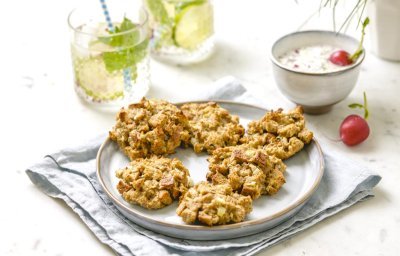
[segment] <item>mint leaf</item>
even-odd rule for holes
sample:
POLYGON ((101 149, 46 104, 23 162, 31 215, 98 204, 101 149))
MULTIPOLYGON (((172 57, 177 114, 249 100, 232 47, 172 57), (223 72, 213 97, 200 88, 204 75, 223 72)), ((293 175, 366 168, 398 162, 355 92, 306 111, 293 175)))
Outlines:
POLYGON ((133 64, 135 63, 128 63, 128 54, 126 50, 122 50, 124 51, 108 52, 103 53, 103 58, 107 71, 111 73, 112 72, 114 71, 123 69, 128 66, 133 64))
POLYGON ((111 36, 99 37, 98 40, 103 43, 111 46, 116 47, 122 44, 121 36, 114 36, 113 34, 119 33, 120 32, 119 27, 115 27, 113 32, 109 32, 111 36))
POLYGON ((156 21, 162 24, 166 24, 170 25, 172 24, 172 20, 169 18, 168 13, 163 4, 163 1, 161 0, 145 0, 146 5, 153 17, 155 21, 156 21))
POLYGON ((137 63, 144 59, 147 54, 148 38, 141 43, 133 47, 127 48, 117 51, 111 52, 107 52, 103 53, 103 58, 107 71, 110 72, 120 70, 134 66, 137 63))
POLYGON ((123 38, 121 40, 122 42, 120 46, 126 46, 128 47, 136 44, 137 40, 138 42, 140 38, 140 32, 139 30, 132 30, 133 29, 134 29, 138 26, 137 25, 131 22, 128 18, 124 17, 124 19, 120 26, 119 31, 122 32, 129 31, 131 30, 131 32, 121 35, 119 35, 123 38))
POLYGON ((114 31, 110 32, 110 36, 104 37, 100 37, 97 39, 101 42, 114 47, 121 47, 125 46, 128 47, 135 44, 139 39, 140 37, 140 32, 137 30, 133 30, 138 26, 135 24, 127 18, 125 16, 124 19, 120 26, 115 26, 114 31), (115 35, 119 33, 124 33, 123 32, 128 32, 126 33, 119 35, 115 35), (129 32, 126 31, 129 31, 131 30, 133 31, 129 32))
POLYGON ((130 20, 128 18, 124 17, 123 21, 120 26, 119 28, 120 32, 122 32, 130 30, 136 27, 136 24, 135 24, 130 20))
POLYGON ((141 61, 145 58, 147 54, 147 50, 149 42, 148 38, 147 40, 146 38, 144 41, 134 47, 133 48, 130 53, 131 54, 131 58, 137 63, 141 61))
MULTIPOLYGON (((109 72, 120 70, 127 68, 131 68, 143 59, 147 54, 148 39, 145 39, 142 43, 137 44, 140 39, 140 31, 134 29, 138 26, 128 19, 125 16, 120 26, 115 26, 114 31, 110 32, 110 36, 106 37, 99 37, 98 40, 106 44, 116 48, 115 51, 105 52, 102 54, 106 69, 109 72), (116 35, 121 32, 123 34, 116 35)), ((136 67, 134 67, 135 71, 136 73, 136 67)))

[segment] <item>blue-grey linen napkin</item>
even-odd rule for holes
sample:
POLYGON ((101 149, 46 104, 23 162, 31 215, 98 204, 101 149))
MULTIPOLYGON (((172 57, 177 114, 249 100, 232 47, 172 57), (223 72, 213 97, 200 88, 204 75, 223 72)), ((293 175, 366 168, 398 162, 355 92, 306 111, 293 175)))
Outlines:
MULTIPOLYGON (((284 240, 332 215, 358 202, 373 196, 373 187, 380 181, 381 177, 365 167, 333 151, 324 151, 325 165, 325 172, 318 189, 302 209, 293 217, 276 227, 263 232, 245 237, 220 241, 197 241, 178 239, 162 235, 143 228, 125 218, 115 207, 103 192, 97 181, 95 161, 97 151, 107 135, 102 135, 82 145, 68 149, 46 156, 43 160, 26 170, 27 175, 36 186, 49 196, 62 199, 82 220, 102 242, 108 245, 119 255, 227 255, 235 256, 255 254, 260 251, 284 240)), ((203 94, 201 99, 219 99, 232 100, 256 104, 263 106, 263 102, 249 94, 243 86, 234 77, 226 77, 218 80, 213 90, 203 94)))

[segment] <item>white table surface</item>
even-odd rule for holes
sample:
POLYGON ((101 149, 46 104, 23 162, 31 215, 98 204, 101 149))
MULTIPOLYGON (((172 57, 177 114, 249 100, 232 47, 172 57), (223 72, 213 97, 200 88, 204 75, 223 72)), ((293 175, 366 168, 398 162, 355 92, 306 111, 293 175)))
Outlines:
MULTIPOLYGON (((66 146, 73 146, 108 130, 114 122, 114 116, 88 108, 79 101, 73 90, 68 31, 66 20, 68 12, 77 5, 79 1, 53 1, 47 0, 27 1, 18 0, 4 2, 0 17, 3 30, 0 44, 1 48, 0 100, 2 121, 0 127, 2 137, 1 157, 2 169, 0 233, 0 255, 114 255, 113 251, 101 243, 69 208, 60 200, 50 198, 39 191, 30 181, 24 172, 27 167, 47 154, 66 146)), ((397 255, 400 250, 400 171, 398 162, 400 155, 400 64, 381 60, 369 52, 363 64, 358 85, 347 99, 335 106, 332 112, 319 116, 308 116, 309 124, 313 127, 322 145, 329 144, 342 151, 350 158, 362 162, 382 175, 383 179, 375 190, 376 198, 358 204, 326 220, 282 243, 260 253, 260 255, 397 255), (354 112, 362 114, 346 107, 349 103, 362 101, 362 91, 367 91, 371 115, 369 122, 372 131, 369 139, 359 146, 350 148, 327 138, 338 138, 338 127, 345 116, 354 112)), ((248 89, 266 100, 280 98, 285 105, 289 103, 277 90, 271 72, 271 66, 268 56, 271 44, 277 37, 294 30, 319 6, 319 0, 307 1, 275 1, 215 0, 216 52, 207 62, 189 67, 179 67, 151 62, 152 84, 149 96, 175 101, 185 100, 188 96, 211 87, 212 82, 225 75, 233 75, 240 79, 248 89)), ((320 18, 315 18, 305 27, 331 29, 330 16, 323 12, 320 18)), ((93 5, 98 9, 97 1, 93 0, 93 5)))

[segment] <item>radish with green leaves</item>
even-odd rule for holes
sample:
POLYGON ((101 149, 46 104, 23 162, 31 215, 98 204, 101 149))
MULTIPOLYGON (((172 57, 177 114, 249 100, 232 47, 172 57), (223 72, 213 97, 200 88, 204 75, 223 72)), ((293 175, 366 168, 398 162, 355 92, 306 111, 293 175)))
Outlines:
POLYGON ((358 115, 350 115, 346 117, 343 121, 340 126, 340 135, 341 139, 345 144, 349 146, 353 146, 359 144, 367 139, 370 133, 370 129, 368 124, 366 120, 368 119, 369 113, 367 103, 366 93, 364 91, 364 104, 354 103, 349 105, 350 108, 359 108, 364 109, 364 118, 358 115))
POLYGON ((345 66, 350 65, 355 62, 356 62, 358 58, 363 52, 363 42, 365 34, 365 29, 366 27, 369 23, 369 18, 367 17, 364 21, 362 25, 362 34, 360 42, 358 47, 356 51, 351 55, 346 51, 344 50, 340 50, 333 52, 330 56, 329 60, 334 64, 340 66, 345 66))

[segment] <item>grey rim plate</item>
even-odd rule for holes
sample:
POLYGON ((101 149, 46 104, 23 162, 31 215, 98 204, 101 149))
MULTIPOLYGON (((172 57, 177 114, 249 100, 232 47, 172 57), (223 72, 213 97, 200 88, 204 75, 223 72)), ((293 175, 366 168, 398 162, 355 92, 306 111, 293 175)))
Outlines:
MULTIPOLYGON (((117 145, 108 138, 100 148, 97 157, 97 173, 98 179, 104 191, 110 198, 122 214, 135 223, 150 230, 169 236, 186 239, 199 240, 220 240, 245 236, 267 230, 290 218, 299 211, 317 189, 324 172, 324 164, 322 150, 315 139, 300 152, 286 161, 287 169, 285 174, 286 182, 280 191, 274 196, 262 196, 253 202, 253 210, 243 222, 211 227, 185 224, 176 214, 177 202, 159 210, 148 210, 136 205, 132 205, 123 200, 116 188, 118 180, 115 176, 115 171, 127 165, 129 160, 119 149, 117 145)), ((205 179, 206 173, 208 169, 207 154, 195 154, 191 148, 178 148, 176 154, 169 156, 179 158, 189 170, 194 183, 205 179)), ((249 121, 258 119, 265 114, 266 109, 251 105, 226 101, 216 101, 222 107, 239 116, 242 124, 246 127, 249 121)))

